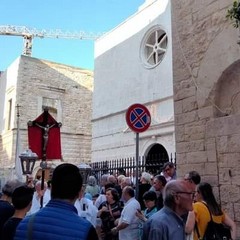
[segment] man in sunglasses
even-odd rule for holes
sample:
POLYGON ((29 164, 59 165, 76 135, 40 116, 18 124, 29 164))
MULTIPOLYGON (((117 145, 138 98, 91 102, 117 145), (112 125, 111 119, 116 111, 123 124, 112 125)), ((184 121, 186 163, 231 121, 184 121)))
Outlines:
POLYGON ((165 240, 185 240, 185 232, 184 223, 181 216, 193 210, 192 203, 194 195, 194 192, 190 191, 187 182, 183 180, 172 180, 165 185, 163 197, 164 202, 164 206, 161 210, 156 213, 144 224, 143 229, 143 240, 154 240, 158 239, 165 240))

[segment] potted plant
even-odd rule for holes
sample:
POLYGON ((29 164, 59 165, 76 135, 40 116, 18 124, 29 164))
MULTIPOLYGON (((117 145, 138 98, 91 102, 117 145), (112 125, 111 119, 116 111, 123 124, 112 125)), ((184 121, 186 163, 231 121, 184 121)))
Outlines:
POLYGON ((233 3, 232 7, 231 8, 227 10, 227 14, 226 17, 232 21, 233 21, 233 25, 235 28, 239 28, 240 26, 240 4, 239 0, 237 1, 235 0, 233 3))

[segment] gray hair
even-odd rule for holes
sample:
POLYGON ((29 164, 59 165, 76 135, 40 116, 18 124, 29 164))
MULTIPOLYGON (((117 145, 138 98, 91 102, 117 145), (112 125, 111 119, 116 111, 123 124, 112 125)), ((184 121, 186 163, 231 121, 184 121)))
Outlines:
POLYGON ((122 183, 125 183, 127 187, 128 186, 132 186, 132 181, 130 177, 125 177, 122 179, 122 183))
POLYGON ((124 175, 120 175, 117 177, 118 183, 119 185, 125 177, 124 175))
POLYGON ((11 197, 13 192, 16 188, 24 185, 25 184, 16 179, 13 180, 8 180, 5 184, 2 189, 2 192, 3 194, 9 196, 7 197, 11 197))
POLYGON ((146 182, 149 183, 151 182, 151 174, 147 172, 142 172, 141 176, 144 180, 145 179, 146 182))
POLYGON ((101 177, 101 181, 105 183, 107 183, 108 178, 109 174, 103 174, 101 177))
POLYGON ((93 176, 89 176, 87 183, 88 185, 92 186, 96 186, 97 182, 96 178, 93 176))
POLYGON ((163 197, 164 205, 172 209, 176 208, 175 207, 175 196, 177 192, 182 191, 186 191, 185 186, 185 181, 183 180, 170 180, 166 185, 163 192, 163 197))
POLYGON ((115 176, 111 175, 109 175, 107 181, 110 183, 116 184, 117 182, 117 180, 115 176))

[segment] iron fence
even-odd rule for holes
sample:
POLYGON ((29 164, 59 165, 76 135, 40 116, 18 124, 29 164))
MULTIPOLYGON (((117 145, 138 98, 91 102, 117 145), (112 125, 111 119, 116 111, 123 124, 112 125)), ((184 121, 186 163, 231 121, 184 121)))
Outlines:
MULTIPOLYGON (((99 162, 95 162, 90 164, 92 169, 92 175, 93 175, 99 180, 101 175, 106 174, 113 174, 113 175, 117 174, 119 170, 123 170, 126 176, 134 176, 135 174, 136 168, 136 164, 135 157, 130 157, 128 158, 118 159, 106 161, 99 162)), ((140 156, 139 159, 138 170, 139 168, 139 174, 145 171, 151 173, 152 175, 156 175, 160 173, 164 164, 165 163, 169 161, 174 163, 176 167, 176 153, 172 154, 171 152, 170 157, 170 158, 164 154, 156 154, 145 156, 140 156)))

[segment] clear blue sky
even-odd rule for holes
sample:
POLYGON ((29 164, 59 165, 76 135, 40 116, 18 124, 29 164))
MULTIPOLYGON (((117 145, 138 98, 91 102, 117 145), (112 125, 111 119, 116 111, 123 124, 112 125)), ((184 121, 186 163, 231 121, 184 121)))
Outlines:
MULTIPOLYGON (((0 7, 1 11, 0 18, 0 25, 7 25, 24 26, 32 28, 51 30, 59 29, 72 32, 77 31, 81 31, 98 33, 107 32, 119 24, 137 11, 138 7, 146 1, 144 0, 41 0, 0 0, 0 7)), ((94 42, 90 40, 86 40, 46 38, 42 39, 38 38, 34 38, 33 42, 32 57, 43 59, 79 67, 90 69, 94 69, 94 42)), ((17 57, 21 55, 23 47, 23 41, 22 37, 0 35, 0 71, 5 70, 17 57)))

